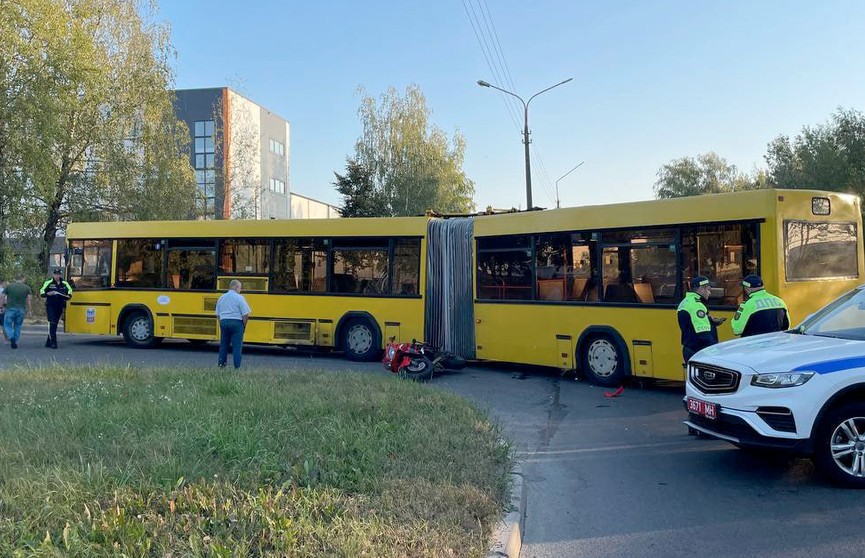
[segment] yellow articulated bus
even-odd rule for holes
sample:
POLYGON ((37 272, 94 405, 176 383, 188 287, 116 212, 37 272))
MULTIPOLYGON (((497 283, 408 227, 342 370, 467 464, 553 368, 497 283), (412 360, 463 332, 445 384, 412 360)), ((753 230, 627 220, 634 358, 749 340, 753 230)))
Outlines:
MULTIPOLYGON (((474 306, 476 358, 581 370, 588 379, 600 385, 617 385, 626 375, 683 381, 684 375, 676 308, 693 276, 706 275, 713 285, 708 306, 714 315, 731 318, 742 298, 741 280, 751 272, 762 275, 766 289, 787 301, 793 325, 860 282, 863 272, 860 200, 854 196, 817 191, 768 189, 706 196, 532 212, 476 218, 473 232, 476 243, 475 296, 474 306)), ((729 321, 718 328, 721 340, 733 337, 729 321)))
MULTIPOLYGON (((244 339, 249 342, 338 348, 357 361, 376 359, 388 338, 423 339, 468 358, 576 369, 598 385, 616 385, 627 376, 684 381, 676 308, 693 276, 705 275, 713 282, 709 307, 715 315, 731 317, 742 298, 741 278, 753 272, 761 275, 768 290, 786 299, 795 323, 859 282, 863 273, 860 201, 854 196, 807 190, 759 190, 697 197, 458 218, 397 218, 336 220, 82 223, 68 226, 69 276, 75 283, 75 296, 67 309, 66 332, 122 335, 131 346, 148 347, 167 337, 203 342, 219 338, 213 306, 232 278, 241 279, 253 314, 244 339)), ((722 339, 732 337, 728 322, 719 328, 722 339)))
POLYGON ((239 279, 252 312, 245 336, 245 342, 342 348, 352 360, 376 359, 386 338, 422 338, 424 309, 422 286, 427 218, 389 218, 385 227, 379 219, 353 219, 278 221, 205 221, 83 223, 68 226, 69 276, 76 288, 66 312, 66 332, 122 335, 130 346, 149 348, 168 336, 202 342, 218 339, 218 324, 214 314, 216 301, 232 279, 239 279))

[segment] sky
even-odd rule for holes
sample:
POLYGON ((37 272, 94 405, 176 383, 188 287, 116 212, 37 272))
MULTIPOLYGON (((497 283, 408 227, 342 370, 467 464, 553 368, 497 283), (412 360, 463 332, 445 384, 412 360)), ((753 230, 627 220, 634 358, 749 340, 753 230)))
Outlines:
POLYGON ((537 96, 529 105, 528 117, 532 143, 533 206, 556 207, 556 182, 562 207, 651 199, 659 168, 673 159, 714 151, 746 173, 765 166, 766 145, 779 135, 796 136, 803 127, 825 123, 839 107, 865 111, 865 2, 840 0, 676 0, 592 2, 581 0, 443 0, 431 2, 333 0, 317 2, 256 0, 160 0, 156 19, 171 26, 176 88, 231 87, 289 121, 290 190, 337 205, 342 201, 333 186, 334 172, 342 172, 362 129, 357 113, 361 99, 359 88, 376 98, 392 86, 402 93, 411 83, 419 86, 426 98, 433 124, 451 136, 458 132, 466 137, 465 173, 474 183, 477 209, 526 207, 522 104, 507 95, 476 85, 481 78, 525 98, 570 77, 574 80, 537 96), (580 168, 560 178, 582 161, 580 168))

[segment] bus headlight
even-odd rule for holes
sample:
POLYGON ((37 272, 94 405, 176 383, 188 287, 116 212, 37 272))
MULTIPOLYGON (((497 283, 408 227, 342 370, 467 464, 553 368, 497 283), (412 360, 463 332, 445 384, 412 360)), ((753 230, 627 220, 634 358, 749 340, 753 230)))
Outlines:
POLYGON ((813 377, 814 371, 803 371, 801 372, 771 373, 765 374, 758 374, 752 377, 751 384, 753 386, 769 388, 783 388, 801 386, 813 377))

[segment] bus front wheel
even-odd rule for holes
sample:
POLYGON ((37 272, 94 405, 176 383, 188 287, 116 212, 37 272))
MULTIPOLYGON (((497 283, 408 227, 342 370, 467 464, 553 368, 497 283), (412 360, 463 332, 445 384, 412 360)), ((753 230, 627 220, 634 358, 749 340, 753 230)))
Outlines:
POLYGON ((357 361, 371 361, 377 358, 380 347, 377 330, 368 320, 361 318, 355 318, 346 323, 343 329, 342 347, 346 355, 350 360, 357 361))
POLYGON ((128 317, 124 322, 123 333, 124 340, 128 346, 135 348, 149 348, 154 346, 158 341, 154 334, 154 328, 152 319, 145 312, 136 312, 128 317))
POLYGON ((608 387, 620 385, 625 375, 625 359, 617 343, 610 337, 606 335, 598 335, 590 338, 585 341, 580 357, 581 369, 587 380, 593 384, 608 387))

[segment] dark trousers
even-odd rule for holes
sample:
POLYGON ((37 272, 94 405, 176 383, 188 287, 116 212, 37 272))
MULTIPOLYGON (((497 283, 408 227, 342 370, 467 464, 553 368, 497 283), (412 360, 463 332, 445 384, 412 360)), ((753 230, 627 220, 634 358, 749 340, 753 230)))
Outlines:
POLYGON ((47 344, 57 346, 57 330, 58 324, 63 314, 65 306, 56 306, 49 304, 46 307, 46 313, 49 324, 49 334, 47 344))
POLYGON ((242 346, 244 331, 244 325, 242 320, 230 319, 220 320, 220 345, 218 363, 221 367, 227 363, 228 349, 230 344, 232 349, 233 364, 235 369, 241 368, 242 346))
POLYGON ((683 353, 683 359, 686 366, 688 362, 691 358, 698 350, 688 347, 683 347, 682 351, 683 353))

